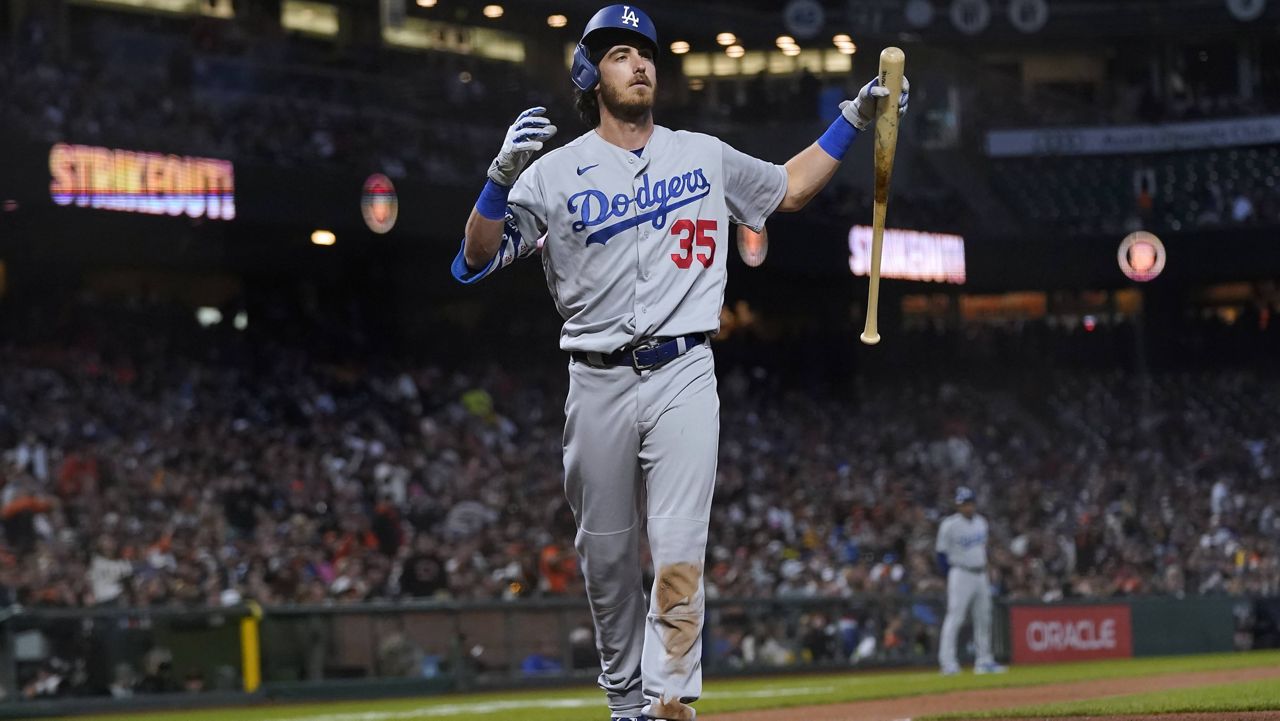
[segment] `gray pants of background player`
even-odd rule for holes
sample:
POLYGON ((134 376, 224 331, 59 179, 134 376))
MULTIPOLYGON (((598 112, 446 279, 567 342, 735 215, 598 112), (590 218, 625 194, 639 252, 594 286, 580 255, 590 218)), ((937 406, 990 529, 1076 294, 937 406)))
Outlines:
POLYGON ((602 670, 599 679, 614 717, 648 716, 661 719, 692 719, 693 709, 683 706, 701 695, 701 636, 704 613, 703 566, 718 455, 719 407, 712 351, 703 344, 656 370, 638 373, 629 367, 599 368, 571 360, 564 440, 565 491, 578 525, 576 542, 593 618, 602 670), (647 605, 644 594, 640 550, 642 523, 646 524, 656 578, 647 605))
POLYGON ((946 615, 942 628, 939 651, 939 663, 943 669, 958 667, 957 652, 957 638, 966 616, 972 611, 977 666, 993 664, 991 634, 992 606, 989 581, 985 570, 975 571, 952 566, 948 574, 947 592, 948 602, 946 615))

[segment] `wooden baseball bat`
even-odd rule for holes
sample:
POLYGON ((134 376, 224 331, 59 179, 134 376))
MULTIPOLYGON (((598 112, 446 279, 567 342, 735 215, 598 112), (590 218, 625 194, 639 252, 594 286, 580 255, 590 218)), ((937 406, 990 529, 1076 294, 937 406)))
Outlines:
POLYGON ((880 53, 879 83, 890 90, 888 96, 881 98, 877 106, 877 115, 875 124, 873 233, 868 302, 864 330, 860 337, 863 344, 872 345, 879 343, 878 320, 879 286, 883 239, 890 183, 897 141, 899 117, 898 106, 901 93, 905 59, 903 51, 896 47, 887 47, 880 53))

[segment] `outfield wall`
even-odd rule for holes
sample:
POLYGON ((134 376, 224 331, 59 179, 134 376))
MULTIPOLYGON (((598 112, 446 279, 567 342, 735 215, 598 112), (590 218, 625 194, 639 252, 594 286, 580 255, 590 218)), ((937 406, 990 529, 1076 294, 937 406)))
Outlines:
POLYGON ((1239 637, 1241 619, 1253 613, 1254 601, 1226 596, 1198 596, 1185 598, 1152 597, 1055 603, 1008 603, 1001 647, 1002 655, 1015 663, 1049 663, 1132 657, 1223 652, 1237 649, 1243 640, 1239 637))
MULTIPOLYGON (((0 720, 91 712, 131 712, 151 708, 233 704, 267 698, 364 698, 432 694, 446 691, 592 683, 598 673, 587 604, 574 600, 466 603, 424 602, 326 606, 246 607, 191 609, 12 609, 0 615, 0 720), (112 697, 129 668, 147 691, 112 697), (66 680, 55 695, 36 694, 38 682, 60 675, 66 680)), ((945 600, 940 597, 863 596, 837 599, 717 599, 710 601, 704 636, 704 667, 708 676, 897 667, 933 667, 945 600)), ((1055 604, 1019 603, 998 605, 996 648, 1000 659, 1024 663, 1209 652, 1280 645, 1280 600, 1215 597, 1115 599, 1055 604), (1042 655, 1024 655, 1034 645, 1042 655)), ((964 656, 970 652, 966 627, 960 645, 964 656)))

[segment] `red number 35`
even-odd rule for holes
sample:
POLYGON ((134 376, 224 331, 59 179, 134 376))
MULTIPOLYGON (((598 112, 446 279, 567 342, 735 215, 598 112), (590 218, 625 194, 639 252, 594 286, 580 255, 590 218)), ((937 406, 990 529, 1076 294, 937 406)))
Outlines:
POLYGON ((706 268, 711 267, 714 259, 716 245, 713 233, 717 230, 717 220, 698 219, 695 224, 691 219, 680 219, 671 226, 671 234, 679 236, 679 245, 683 253, 672 253, 671 258, 680 269, 690 269, 694 258, 706 268), (695 244, 699 251, 694 253, 695 244), (701 252, 704 247, 706 252, 701 252))

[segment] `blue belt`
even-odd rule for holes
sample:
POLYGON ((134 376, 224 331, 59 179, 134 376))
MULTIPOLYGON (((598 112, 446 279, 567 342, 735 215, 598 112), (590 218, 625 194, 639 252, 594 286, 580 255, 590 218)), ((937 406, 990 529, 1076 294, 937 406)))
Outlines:
POLYGON ((699 346, 708 341, 705 333, 697 333, 669 339, 651 338, 610 353, 576 351, 571 353, 573 359, 597 367, 611 367, 626 366, 638 371, 655 369, 680 356, 689 350, 699 346))

